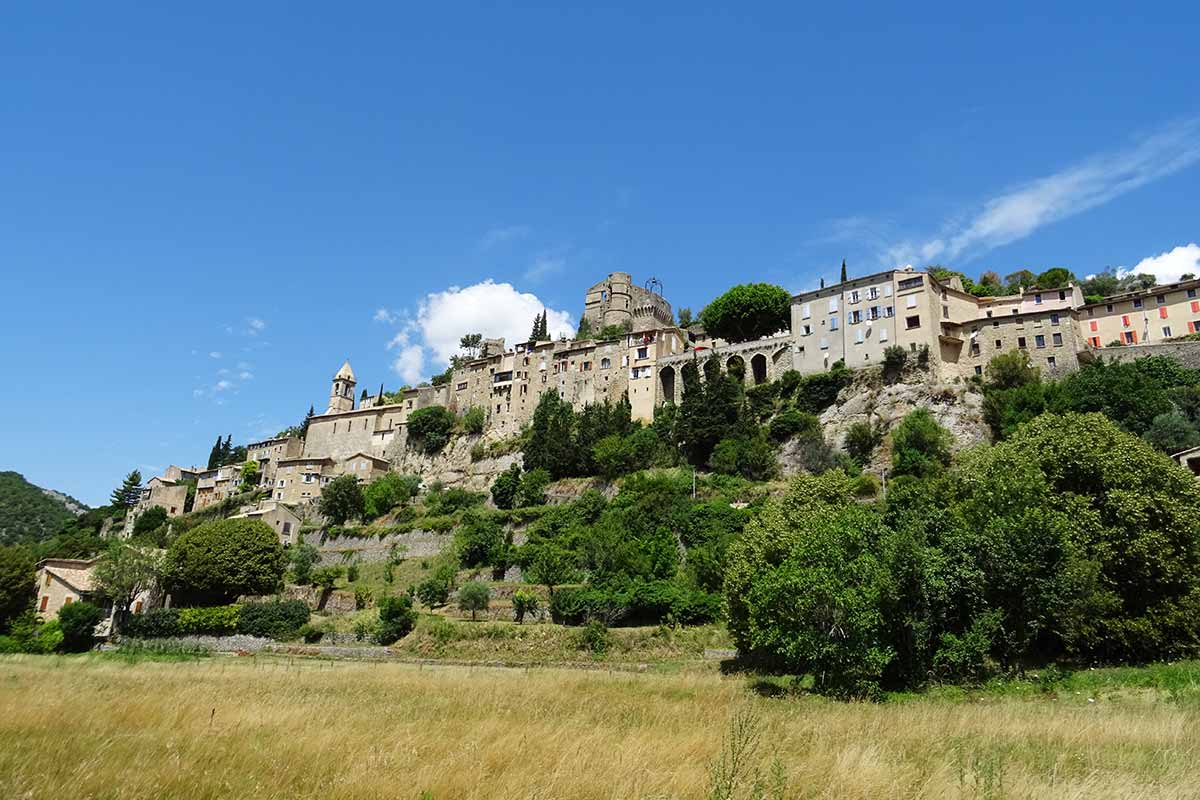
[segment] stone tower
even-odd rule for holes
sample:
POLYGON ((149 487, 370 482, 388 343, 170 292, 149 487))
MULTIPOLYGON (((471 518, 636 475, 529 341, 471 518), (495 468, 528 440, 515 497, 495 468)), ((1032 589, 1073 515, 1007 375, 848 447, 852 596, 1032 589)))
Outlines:
POLYGON ((621 326, 637 331, 673 325, 673 316, 670 305, 659 293, 634 284, 630 273, 614 272, 587 290, 585 301, 584 319, 590 324, 593 333, 609 326, 621 326))
POLYGON ((354 394, 356 378, 347 359, 334 377, 331 388, 329 406, 326 413, 337 413, 354 410, 354 394))

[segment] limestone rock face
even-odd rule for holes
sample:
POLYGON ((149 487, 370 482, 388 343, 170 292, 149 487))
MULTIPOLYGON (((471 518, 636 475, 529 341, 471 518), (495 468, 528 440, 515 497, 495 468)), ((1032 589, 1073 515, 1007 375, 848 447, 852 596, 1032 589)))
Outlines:
POLYGON ((493 458, 487 457, 473 462, 471 458, 471 450, 478 444, 486 445, 495 439, 486 434, 481 436, 469 435, 455 437, 440 453, 429 455, 418 449, 408 447, 406 437, 399 437, 388 446, 385 456, 391 463, 393 470, 403 474, 419 474, 426 485, 439 481, 449 488, 460 488, 475 492, 488 492, 496 476, 508 469, 513 463, 522 463, 522 454, 517 452, 493 458))
MULTIPOLYGON (((884 431, 884 437, 866 470, 878 476, 884 476, 889 468, 891 458, 890 433, 908 413, 917 408, 928 409, 936 421, 953 434, 955 451, 989 440, 990 433, 982 415, 982 395, 967 383, 943 383, 921 370, 907 370, 896 383, 885 384, 878 370, 859 372, 851 385, 842 390, 836 403, 824 411, 819 417, 828 445, 843 452, 846 433, 857 421, 879 426, 884 431)), ((812 454, 803 452, 803 445, 794 440, 784 444, 780 451, 780 467, 783 474, 790 475, 804 470, 812 454)))

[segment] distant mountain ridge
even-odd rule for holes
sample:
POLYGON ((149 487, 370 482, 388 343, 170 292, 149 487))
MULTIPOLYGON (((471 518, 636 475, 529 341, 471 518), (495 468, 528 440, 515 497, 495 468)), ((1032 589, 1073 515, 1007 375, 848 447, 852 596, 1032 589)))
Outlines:
POLYGON ((87 505, 66 494, 55 490, 41 488, 29 482, 21 474, 14 471, 0 472, 0 545, 31 541, 40 541, 53 536, 69 523, 89 510, 87 505))

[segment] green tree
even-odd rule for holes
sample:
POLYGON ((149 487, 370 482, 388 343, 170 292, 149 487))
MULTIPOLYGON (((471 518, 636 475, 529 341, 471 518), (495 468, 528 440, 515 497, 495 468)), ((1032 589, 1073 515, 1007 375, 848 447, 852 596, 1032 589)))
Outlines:
POLYGON ((1174 411, 1155 416, 1142 438, 1152 446, 1168 454, 1174 454, 1200 445, 1200 433, 1195 425, 1184 415, 1174 411))
POLYGON ((1027 289, 1035 285, 1037 281, 1036 277, 1030 270, 1019 270, 1005 276, 1006 290, 1006 294, 1017 294, 1023 288, 1027 289))
POLYGON ((409 415, 407 423, 408 435, 418 441, 425 453, 433 455, 441 451, 449 441, 456 422, 454 414, 441 405, 432 405, 414 411, 409 415))
POLYGON ((1040 381, 1040 371, 1033 365, 1026 351, 1020 350, 995 355, 989 362, 986 369, 987 388, 1004 390, 1017 388, 1040 381))
POLYGON ((1075 281, 1075 276, 1068 269, 1061 267, 1055 267, 1047 270, 1038 275, 1035 282, 1036 286, 1042 289, 1055 289, 1063 287, 1075 281))
POLYGON ((337 477, 324 487, 319 501, 321 514, 333 525, 341 525, 351 519, 363 516, 365 505, 362 488, 354 475, 348 473, 337 477))
POLYGON ((708 304, 700 313, 700 320, 709 336, 722 338, 732 342, 740 342, 764 337, 789 328, 791 296, 785 289, 770 284, 756 283, 735 286, 708 304))
POLYGON ((508 469, 498 475, 491 488, 491 496, 496 507, 503 510, 508 510, 517 506, 522 470, 519 464, 513 463, 508 469))
POLYGON ((769 427, 771 438, 776 441, 781 442, 798 435, 819 435, 821 431, 819 420, 815 415, 807 413, 793 407, 784 409, 772 420, 769 427))
POLYGON ((531 616, 536 615, 539 610, 540 604, 539 598, 534 592, 523 589, 517 589, 512 596, 512 606, 514 613, 515 620, 519 624, 523 623, 526 616, 531 616))
POLYGON ((320 561, 320 554, 316 547, 304 541, 300 541, 289 550, 289 557, 292 579, 297 585, 307 585, 311 583, 311 575, 314 565, 320 561))
POLYGON ((608 480, 614 480, 627 472, 632 464, 634 456, 631 445, 627 438, 618 434, 612 434, 603 438, 594 446, 592 457, 598 471, 601 476, 608 480))
POLYGON ((521 478, 519 494, 519 505, 522 507, 537 506, 545 504, 545 490, 551 481, 551 476, 545 468, 537 468, 525 472, 521 478))
POLYGON ((927 409, 916 409, 908 414, 892 432, 893 451, 892 470, 894 475, 910 475, 923 478, 938 474, 950 463, 951 434, 937 423, 927 409))
POLYGON ((682 328, 688 328, 694 323, 692 310, 688 307, 680 307, 677 312, 678 326, 682 328))
POLYGON ((300 438, 306 438, 309 427, 315 411, 314 407, 311 405, 301 424, 299 434, 300 438))
POLYGON ((60 609, 57 619, 62 632, 61 649, 66 652, 84 652, 91 649, 95 642, 95 628, 104 618, 104 612, 94 604, 84 601, 67 605, 60 609))
POLYGON ((240 474, 241 480, 241 487, 244 489, 250 489, 258 485, 259 481, 259 466, 257 462, 253 460, 246 460, 242 465, 240 474))
POLYGON ((140 498, 142 477, 139 470, 135 469, 126 475, 121 485, 113 491, 110 497, 110 506, 121 509, 128 509, 137 503, 140 498))
POLYGON ((554 542, 549 542, 537 548, 531 560, 525 565, 524 572, 527 579, 535 583, 546 585, 551 596, 553 597, 554 587, 570 581, 575 574, 574 559, 569 551, 554 542))
POLYGON ((506 556, 506 538, 503 528, 494 516, 476 511, 468 511, 464 515, 455 535, 455 550, 462 565, 468 567, 491 566, 504 563, 506 556))
POLYGON ((577 457, 573 435, 574 414, 570 403, 560 398, 556 392, 542 393, 530 424, 528 441, 524 449, 525 470, 545 469, 554 479, 573 475, 577 457))
POLYGON ((463 429, 466 433, 478 435, 482 433, 486 424, 486 417, 485 410, 480 407, 471 407, 466 411, 462 417, 461 422, 463 429))
POLYGON ((473 622, 478 612, 487 610, 490 602, 490 590, 483 583, 472 581, 462 586, 458 593, 459 610, 470 611, 473 622))
POLYGON ((164 568, 163 554, 155 549, 119 540, 112 540, 93 570, 93 580, 96 590, 113 604, 118 624, 129 611, 136 598, 143 592, 154 591, 162 581, 164 568))
POLYGON ((844 444, 847 453, 854 462, 862 466, 869 463, 882 438, 879 428, 865 421, 860 421, 852 424, 847 431, 844 444))
POLYGON ((10 546, 0 547, 0 631, 6 631, 13 620, 23 612, 32 607, 35 597, 36 571, 35 562, 32 554, 25 546, 10 546))
POLYGON ((841 265, 840 280, 841 283, 846 283, 848 280, 848 274, 846 261, 844 258, 841 265))
MULTIPOLYGON (((159 506, 152 506, 140 514, 134 524, 132 532, 132 538, 141 540, 149 538, 160 528, 166 524, 168 517, 167 510, 159 506)), ((160 545, 165 545, 165 542, 156 542, 160 545)))
POLYGON ((405 477, 393 472, 388 472, 365 486, 361 491, 363 499, 363 518, 368 519, 375 519, 410 501, 415 493, 416 487, 412 476, 405 477))
POLYGON ((214 469, 220 465, 222 454, 222 447, 223 439, 219 435, 210 451, 206 469, 214 469))
POLYGON ((287 558, 273 530, 263 521, 242 518, 220 520, 202 524, 181 534, 169 548, 166 556, 164 582, 167 588, 182 604, 189 602, 201 605, 216 605, 229 602, 244 594, 264 594, 274 592, 280 585, 287 558))
POLYGON ((460 348, 465 351, 469 358, 475 358, 479 353, 483 338, 481 333, 472 333, 461 336, 460 343, 460 348))
POLYGON ((383 597, 379 604, 379 625, 376 631, 376 641, 382 645, 390 645, 407 635, 413 630, 418 616, 412 606, 412 600, 408 595, 383 597))

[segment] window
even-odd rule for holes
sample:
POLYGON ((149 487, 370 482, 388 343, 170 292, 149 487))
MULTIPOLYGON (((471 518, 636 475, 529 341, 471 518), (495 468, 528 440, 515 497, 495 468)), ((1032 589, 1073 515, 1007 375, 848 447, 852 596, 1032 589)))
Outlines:
POLYGON ((802 307, 802 319, 809 319, 811 316, 811 304, 804 304, 802 307))
POLYGON ((1166 319, 1168 316, 1168 310, 1164 305, 1158 309, 1160 319, 1166 319))
POLYGON ((1094 320, 1089 323, 1089 327, 1092 332, 1098 332, 1098 322, 1094 320))
POLYGON ((1062 347, 1063 343, 1062 333, 1052 333, 1052 342, 1055 347, 1062 347))
POLYGON ((834 297, 829 299, 829 313, 836 313, 838 310, 838 298, 834 297))
POLYGON ((906 328, 911 329, 920 328, 920 319, 919 315, 915 315, 906 317, 906 328))
POLYGON ((1041 349, 1045 348, 1046 344, 1045 335, 1035 335, 1035 344, 1037 348, 1041 349))
POLYGON ((999 328, 1000 324, 1000 323, 999 319, 995 319, 992 324, 994 329, 995 328, 999 328))
POLYGON ((908 289, 919 288, 922 284, 921 276, 902 280, 898 284, 898 290, 903 291, 908 289))
POLYGON ((894 316, 894 310, 893 306, 885 306, 884 312, 884 316, 889 318, 894 316))
POLYGON ((1172 335, 1170 326, 1162 326, 1162 334, 1164 338, 1170 338, 1172 335))
POLYGON ((1121 319, 1123 327, 1130 327, 1130 319, 1129 315, 1122 315, 1121 319))
POLYGON ((1097 337, 1091 337, 1089 341, 1093 347, 1097 348, 1101 348, 1101 342, 1100 337, 1096 336, 1097 337))
POLYGON ((864 340, 864 333, 863 329, 856 329, 856 344, 862 344, 864 340))
POLYGON ((996 339, 995 342, 995 348, 998 350, 1002 349, 1002 340, 1000 339, 996 339))
POLYGON ((1066 292, 1064 291, 1059 291, 1058 293, 1060 302, 1061 301, 1065 301, 1066 299, 1066 292))
POLYGON ((861 310, 856 310, 849 312, 849 320, 850 324, 859 324, 862 320, 862 314, 861 310))
POLYGON ((1106 313, 1112 313, 1113 309, 1113 305, 1111 304, 1106 304, 1106 313))
POLYGON ((802 327, 802 335, 806 336, 811 335, 812 331, 811 325, 805 323, 802 327))
POLYGON ((945 320, 949 318, 949 310, 948 305, 942 305, 942 316, 945 320))
POLYGON ((637 359, 644 359, 648 357, 648 347, 641 347, 637 349, 637 359))
POLYGON ((1090 317, 1094 317, 1094 309, 1092 308, 1088 308, 1087 311, 1087 315, 1090 319, 1090 317))
POLYGON ((1133 344, 1135 340, 1134 339, 1134 333, 1130 331, 1128 332, 1124 332, 1123 337, 1125 344, 1133 344))
POLYGON ((1058 326, 1060 323, 1060 319, 1059 314, 1055 313, 1050 315, 1050 322, 1052 326, 1058 326))
POLYGON ((1192 313, 1200 313, 1200 301, 1192 301, 1190 306, 1192 313))
POLYGON ((991 310, 987 310, 986 312, 986 316, 990 318, 991 317, 993 316, 993 311, 991 310))
POLYGON ((860 294, 858 290, 854 290, 851 292, 850 303, 858 303, 860 299, 860 294))
POLYGON ((600 369, 607 369, 611 368, 611 360, 606 357, 601 359, 600 364, 600 369))
POLYGON ((884 286, 883 291, 883 297, 892 297, 892 288, 890 284, 884 286))
POLYGON ((867 291, 867 300, 873 300, 878 298, 878 291, 877 287, 870 287, 867 291))
POLYGON ((1018 337, 1018 348, 1025 349, 1027 345, 1026 338, 1024 337, 1018 337))
POLYGON ((1137 298, 1133 300, 1133 309, 1139 309, 1143 308, 1143 302, 1141 298, 1137 298))
POLYGON ((830 330, 838 330, 838 320, 837 316, 830 316, 830 330))
POLYGON ((867 319, 875 320, 880 318, 880 306, 871 306, 868 310, 867 319))
POLYGON ((879 329, 879 341, 884 342, 888 341, 888 331, 886 327, 884 327, 879 329))
POLYGON ((1034 299, 1035 305, 1041 305, 1043 302, 1043 297, 1041 293, 1036 293, 1034 299))
POLYGON ((50 596, 46 595, 42 597, 40 606, 39 611, 43 612, 46 611, 49 599, 50 596))
POLYGON ((462 382, 458 384, 457 383, 456 390, 458 391, 462 391, 466 389, 468 384, 466 383, 468 382, 462 382))
POLYGON ((827 338, 822 337, 820 341, 820 349, 825 350, 829 347, 827 338))
POLYGON ((915 308, 917 304, 917 299, 916 295, 909 295, 906 299, 906 308, 915 308))
POLYGON ((1048 366, 1052 367, 1056 367, 1056 357, 1050 355, 1047 359, 1048 366))
POLYGON ((983 373, 983 367, 977 364, 974 368, 975 375, 982 375, 983 373))
POLYGON ((1197 297, 1197 292, 1196 288, 1191 288, 1187 290, 1187 298, 1191 299, 1197 297))
POLYGON ((1166 301, 1165 295, 1156 295, 1156 304, 1162 306, 1160 305, 1165 305, 1166 301))

